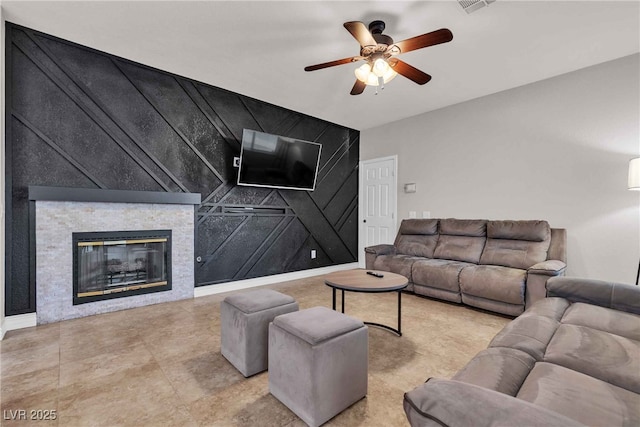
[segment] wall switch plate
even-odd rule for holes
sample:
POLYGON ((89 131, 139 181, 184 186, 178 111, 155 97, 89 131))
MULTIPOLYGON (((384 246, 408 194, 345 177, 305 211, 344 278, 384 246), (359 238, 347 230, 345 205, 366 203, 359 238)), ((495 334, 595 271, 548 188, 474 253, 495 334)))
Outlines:
POLYGON ((317 255, 316 250, 311 250, 311 259, 315 259, 317 255))
POLYGON ((407 193, 415 193, 416 191, 416 183, 407 183, 405 184, 404 185, 404 192, 407 193))
POLYGON ((426 219, 431 218, 431 216, 430 211, 423 211, 422 214, 422 218, 426 219))
POLYGON ((233 160, 233 167, 239 167, 240 165, 240 158, 238 157, 234 157, 233 160))
POLYGON ((409 211, 409 218, 417 218, 417 216, 416 211, 409 211))

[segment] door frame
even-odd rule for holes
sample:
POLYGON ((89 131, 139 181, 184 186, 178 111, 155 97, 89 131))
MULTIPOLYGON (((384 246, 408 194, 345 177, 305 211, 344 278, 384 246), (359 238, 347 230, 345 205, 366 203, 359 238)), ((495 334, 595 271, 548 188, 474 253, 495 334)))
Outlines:
POLYGON ((358 190, 359 194, 358 201, 358 264, 360 268, 365 268, 365 258, 364 254, 365 240, 365 233, 363 229, 365 195, 363 186, 364 182, 363 176, 364 170, 364 165, 381 161, 392 160, 394 165, 393 184, 390 195, 390 201, 389 205, 392 212, 394 222, 393 224, 394 236, 397 231, 397 224, 398 218, 397 212, 398 178, 398 156, 396 155, 387 156, 373 159, 359 161, 359 179, 358 190))

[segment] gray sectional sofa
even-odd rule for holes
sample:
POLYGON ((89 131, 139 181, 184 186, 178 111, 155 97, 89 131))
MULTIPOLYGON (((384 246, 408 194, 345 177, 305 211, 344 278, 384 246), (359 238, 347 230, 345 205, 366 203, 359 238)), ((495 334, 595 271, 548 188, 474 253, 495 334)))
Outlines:
POLYGON ((412 426, 537 426, 640 426, 640 287, 592 280, 557 277, 547 281, 548 297, 535 303, 498 333, 487 348, 479 353, 450 380, 431 378, 424 384, 405 394, 404 410, 412 426))
POLYGON ((465 304, 492 311, 514 316, 521 314, 527 305, 545 297, 545 283, 550 277, 563 275, 566 267, 566 230, 550 227, 546 221, 505 221, 454 219, 404 219, 401 225, 393 245, 378 245, 365 248, 366 268, 394 272, 409 278, 408 290, 417 294, 465 304))

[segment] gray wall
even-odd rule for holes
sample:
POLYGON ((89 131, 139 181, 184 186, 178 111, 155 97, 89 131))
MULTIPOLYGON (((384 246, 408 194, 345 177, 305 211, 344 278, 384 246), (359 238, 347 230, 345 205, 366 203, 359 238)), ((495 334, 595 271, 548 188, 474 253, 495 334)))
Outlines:
POLYGON ((521 87, 480 98, 383 126, 365 130, 361 134, 361 159, 365 160, 394 154, 398 154, 398 216, 405 219, 410 211, 430 211, 432 217, 507 219, 546 219, 553 226, 568 229, 568 275, 632 283, 635 279, 640 251, 640 194, 627 190, 628 161, 640 154, 639 118, 640 114, 639 56, 637 54, 521 87), (409 195, 402 192, 403 183, 417 182, 417 192, 409 195))

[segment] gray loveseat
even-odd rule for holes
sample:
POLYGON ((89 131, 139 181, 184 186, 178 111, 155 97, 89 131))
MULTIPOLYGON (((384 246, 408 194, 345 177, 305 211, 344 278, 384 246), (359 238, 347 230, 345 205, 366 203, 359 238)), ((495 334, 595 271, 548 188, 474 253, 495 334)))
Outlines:
POLYGON ((450 380, 431 378, 424 384, 405 394, 404 409, 412 426, 547 426, 640 426, 640 287, 599 281, 559 277, 547 281, 548 297, 537 302, 506 326, 491 342, 488 348, 480 352, 450 380))
POLYGON ((549 277, 563 275, 566 267, 566 230, 553 228, 545 221, 501 221, 454 219, 406 219, 402 222, 393 245, 378 245, 365 248, 366 268, 394 272, 409 278, 408 290, 417 294, 465 304, 513 316, 521 314, 527 305, 545 297, 545 283, 549 277))

